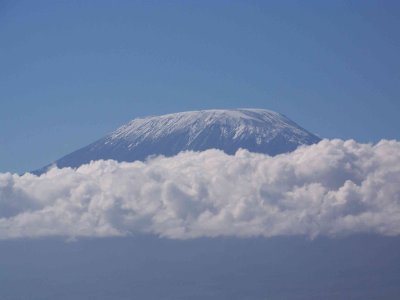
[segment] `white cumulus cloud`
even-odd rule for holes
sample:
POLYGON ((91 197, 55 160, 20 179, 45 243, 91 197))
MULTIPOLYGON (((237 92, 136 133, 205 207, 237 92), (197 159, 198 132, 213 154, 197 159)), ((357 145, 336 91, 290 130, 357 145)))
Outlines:
POLYGON ((52 169, 40 176, 26 174, 22 176, 8 173, 0 174, 0 239, 50 236, 83 237, 96 237, 122 235, 149 234, 181 239, 201 237, 234 236, 242 237, 255 236, 302 235, 313 237, 320 235, 329 236, 369 233, 388 235, 400 235, 400 142, 383 140, 374 145, 338 140, 324 140, 317 144, 300 148, 293 152, 272 157, 240 150, 232 157, 217 150, 209 150, 202 152, 185 152, 172 157, 157 157, 144 162, 122 163, 110 160, 93 162, 76 169, 52 169))

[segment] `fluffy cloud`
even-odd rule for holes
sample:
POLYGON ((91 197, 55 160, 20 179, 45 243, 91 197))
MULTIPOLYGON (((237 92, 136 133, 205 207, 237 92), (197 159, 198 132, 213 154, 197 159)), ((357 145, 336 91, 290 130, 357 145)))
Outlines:
POLYGON ((318 144, 300 148, 291 153, 272 157, 240 150, 233 157, 220 151, 186 152, 170 158, 156 157, 145 162, 119 163, 115 161, 96 161, 75 170, 68 168, 61 169, 55 168, 40 176, 26 174, 22 176, 8 173, 0 174, 0 239, 27 237, 54 236, 78 237, 85 236, 96 237, 148 233, 166 237, 183 239, 187 238, 225 236, 252 236, 305 235, 312 237, 320 235, 331 236, 361 233, 376 233, 386 235, 400 235, 400 142, 383 140, 375 145, 357 143, 351 140, 323 140, 318 144))

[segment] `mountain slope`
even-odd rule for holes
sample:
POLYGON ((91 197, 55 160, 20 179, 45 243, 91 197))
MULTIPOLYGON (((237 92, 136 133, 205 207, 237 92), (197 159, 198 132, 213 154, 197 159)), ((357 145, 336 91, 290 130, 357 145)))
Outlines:
MULTIPOLYGON (((235 110, 209 110, 185 112, 156 116, 135 119, 101 139, 89 145, 63 157, 55 162, 58 167, 77 167, 92 160, 105 159, 114 159, 120 161, 127 161, 142 160, 151 155, 162 155, 171 156, 185 150, 201 151, 212 148, 220 149, 229 154, 233 154, 240 148, 244 148, 250 151, 274 155, 292 151, 300 145, 317 143, 320 139, 281 114, 269 110, 259 109, 237 109, 235 110)), ((46 169, 38 170, 39 174, 46 169)))

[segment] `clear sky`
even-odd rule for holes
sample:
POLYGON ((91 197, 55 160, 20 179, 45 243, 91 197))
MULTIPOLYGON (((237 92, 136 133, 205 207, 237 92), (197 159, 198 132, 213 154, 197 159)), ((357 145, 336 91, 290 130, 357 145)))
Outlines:
POLYGON ((12 1, 2 0, 0 6, 0 171, 21 172, 38 168, 97 139, 135 117, 198 109, 250 107, 265 108, 281 112, 307 129, 323 137, 353 138, 361 142, 375 142, 383 138, 400 139, 400 1, 231 1, 12 1))

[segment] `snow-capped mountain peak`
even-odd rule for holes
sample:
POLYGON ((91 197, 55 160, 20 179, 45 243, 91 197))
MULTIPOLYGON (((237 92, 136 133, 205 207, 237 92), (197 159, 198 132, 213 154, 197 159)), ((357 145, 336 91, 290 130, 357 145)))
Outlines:
POLYGON ((114 159, 120 161, 144 160, 147 156, 160 154, 170 156, 186 150, 200 151, 212 148, 220 149, 229 154, 234 154, 240 147, 251 151, 274 155, 295 150, 299 145, 317 143, 320 139, 304 129, 283 115, 266 109, 238 109, 216 110, 190 111, 135 119, 117 129, 101 139, 60 159, 55 163, 60 167, 76 167, 92 160, 105 159, 114 159))
POLYGON ((261 140, 270 139, 285 131, 289 131, 294 134, 293 138, 303 144, 302 137, 306 137, 310 134, 303 131, 304 130, 281 114, 269 110, 261 109, 239 109, 235 110, 215 110, 193 111, 170 114, 159 116, 153 116, 142 118, 138 118, 119 128, 109 135, 110 142, 122 139, 129 141, 133 141, 149 139, 155 140, 174 133, 187 133, 189 145, 193 141, 203 132, 213 126, 221 126, 221 135, 228 137, 229 136, 235 140, 250 134, 256 134, 261 140))

